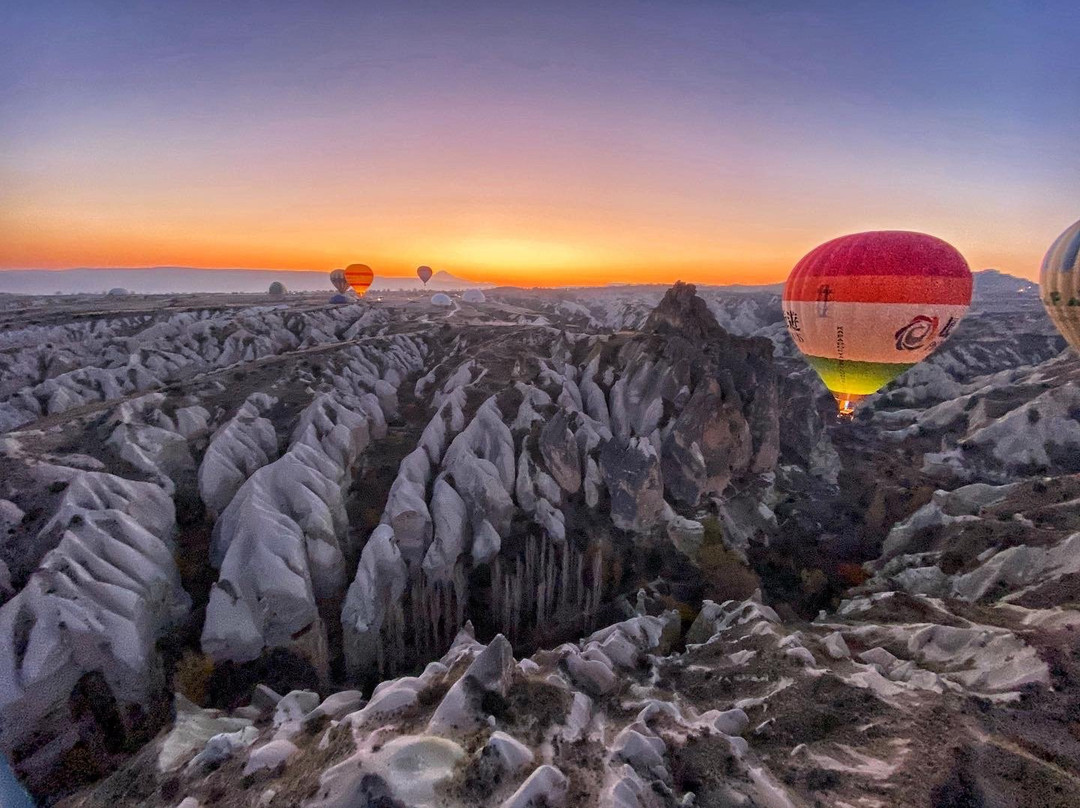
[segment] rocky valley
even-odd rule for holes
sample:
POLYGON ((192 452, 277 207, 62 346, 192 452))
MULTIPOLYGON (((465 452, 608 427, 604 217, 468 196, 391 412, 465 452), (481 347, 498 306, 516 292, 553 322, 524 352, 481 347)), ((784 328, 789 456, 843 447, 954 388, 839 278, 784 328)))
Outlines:
POLYGON ((553 290, 496 289, 451 296, 449 307, 404 291, 337 306, 316 295, 0 297, 0 750, 42 806, 389 808, 561 808, 1078 806, 1080 801, 1080 362, 1052 327, 1031 284, 992 272, 977 274, 973 310, 938 353, 862 404, 853 421, 837 421, 832 398, 789 341, 777 290, 688 286, 553 290))

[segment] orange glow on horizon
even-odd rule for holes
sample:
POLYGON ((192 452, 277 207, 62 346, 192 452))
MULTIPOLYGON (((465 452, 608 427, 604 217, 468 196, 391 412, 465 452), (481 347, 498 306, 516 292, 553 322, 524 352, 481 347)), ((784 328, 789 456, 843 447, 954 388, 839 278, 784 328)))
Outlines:
POLYGON ((1067 224, 1054 202, 1026 195, 1022 209, 1002 208, 989 180, 946 186, 950 196, 928 196, 922 184, 900 184, 910 176, 902 163, 872 171, 857 164, 845 168, 845 181, 836 181, 837 166, 847 155, 812 155, 786 172, 744 172, 735 157, 703 174, 701 161, 666 147, 641 162, 577 140, 550 153, 510 137, 482 152, 471 143, 458 144, 451 156, 427 140, 401 147, 389 134, 363 162, 349 150, 300 150, 295 162, 278 153, 250 155, 242 170, 224 159, 242 160, 240 151, 204 161, 197 153, 165 159, 146 144, 97 134, 92 127, 77 140, 65 132, 46 160, 29 150, 12 156, 21 166, 0 191, 0 269, 146 266, 328 270, 355 262, 368 263, 378 275, 411 277, 420 263, 476 282, 524 286, 602 285, 612 283, 764 284, 782 282, 794 264, 814 246, 836 236, 871 229, 912 229, 937 235, 957 247, 975 270, 991 267, 1035 279, 1045 249, 1067 224))
MULTIPOLYGON (((21 226, 0 218, 0 269, 97 267, 106 268, 173 266, 200 268, 274 269, 325 272, 359 260, 372 266, 377 276, 411 278, 420 263, 470 281, 522 287, 599 286, 610 284, 670 284, 679 279, 700 284, 768 284, 782 282, 798 259, 819 242, 858 228, 824 230, 816 236, 803 229, 788 233, 786 241, 748 240, 733 236, 712 239, 683 230, 666 239, 658 228, 626 227, 620 240, 608 222, 581 224, 575 233, 561 232, 561 238, 537 238, 484 234, 459 237, 447 232, 423 233, 423 227, 412 227, 392 240, 386 229, 367 246, 337 225, 307 236, 292 227, 258 242, 243 233, 200 231, 196 237, 185 227, 103 227, 96 222, 77 227, 57 222, 52 226, 21 226)), ((1042 248, 1029 237, 1024 244, 987 245, 965 251, 962 240, 938 233, 959 247, 975 271, 992 266, 1028 279, 1037 279, 1042 248)), ((875 221, 861 230, 883 226, 875 221)))
POLYGON ((509 231, 528 232, 528 226, 484 228, 485 232, 459 235, 444 227, 412 222, 383 222, 367 246, 354 236, 346 222, 325 222, 314 234, 303 234, 295 225, 276 228, 243 220, 236 222, 237 232, 162 225, 123 209, 111 215, 98 214, 94 220, 63 221, 53 212, 27 211, 25 217, 0 218, 0 269, 97 267, 106 268, 166 266, 306 270, 320 273, 358 261, 371 265, 379 277, 412 277, 421 263, 466 280, 512 286, 585 286, 615 283, 671 283, 679 279, 703 284, 774 283, 785 278, 790 262, 797 259, 804 245, 759 245, 734 239, 727 245, 672 226, 668 237, 657 222, 621 228, 608 221, 567 223, 549 215, 537 223, 536 231, 554 233, 546 238, 502 234, 509 231), (264 230, 266 236, 253 245, 252 229, 264 230), (121 218, 132 214, 138 227, 122 225, 121 218))
POLYGON ((575 141, 558 156, 521 154, 521 143, 496 143, 483 153, 461 144, 450 159, 426 140, 407 150, 388 137, 363 165, 348 151, 301 150, 296 163, 275 154, 252 156, 243 169, 191 155, 166 160, 146 145, 82 133, 93 154, 80 153, 66 132, 51 163, 24 152, 24 165, 0 192, 0 269, 35 268, 183 266, 213 268, 299 269, 323 272, 355 262, 370 264, 377 275, 411 277, 421 263, 472 281, 517 286, 573 286, 633 283, 765 284, 782 282, 796 262, 817 244, 843 234, 873 229, 913 229, 939 236, 958 248, 974 269, 991 267, 1035 279, 1044 250, 1067 224, 1053 203, 1025 197, 1023 210, 1004 209, 983 182, 950 187, 951 197, 928 197, 920 184, 881 193, 907 176, 902 165, 873 172, 850 168, 855 177, 835 184, 837 155, 806 161, 787 173, 738 173, 737 160, 703 174, 700 162, 670 149, 640 162, 575 141))

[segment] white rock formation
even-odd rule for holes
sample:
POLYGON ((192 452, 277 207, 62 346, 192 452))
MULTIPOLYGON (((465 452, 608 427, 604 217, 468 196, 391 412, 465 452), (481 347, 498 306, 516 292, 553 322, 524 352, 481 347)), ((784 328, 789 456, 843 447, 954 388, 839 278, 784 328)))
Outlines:
POLYGON ((258 393, 248 397, 234 416, 215 433, 204 455, 198 471, 199 493, 212 516, 222 514, 237 491, 253 473, 273 460, 278 454, 277 436, 272 424, 264 415, 277 400, 264 394, 258 393))
POLYGON ((390 395, 377 396, 367 389, 393 388, 423 361, 423 352, 409 338, 394 338, 378 352, 357 345, 349 352, 343 384, 336 392, 318 395, 300 414, 288 452, 254 472, 238 491, 215 525, 210 559, 220 566, 220 576, 211 593, 202 640, 204 650, 217 660, 252 661, 269 647, 292 647, 324 673, 328 664, 324 618, 319 604, 342 595, 347 581, 345 554, 349 527, 343 499, 356 465, 372 438, 385 435, 386 425, 380 402, 390 395))
MULTIPOLYGON (((202 753, 213 738, 247 731, 251 726, 251 720, 225 715, 220 710, 201 709, 178 693, 175 697, 175 720, 171 729, 162 741, 156 761, 158 770, 162 772, 175 771, 197 753, 202 753)), ((243 736, 246 745, 250 745, 250 734, 243 736)), ((212 752, 206 757, 214 757, 217 752, 212 752)), ((208 761, 204 758, 200 763, 208 761)))
POLYGON ((171 500, 154 484, 128 481, 105 473, 64 471, 71 475, 58 509, 45 528, 62 532, 59 543, 46 554, 22 590, 0 608, 0 748, 10 751, 33 734, 64 726, 67 719, 68 696, 85 673, 100 674, 120 705, 146 705, 165 679, 154 643, 184 621, 191 603, 182 588, 173 555, 174 510, 171 500))

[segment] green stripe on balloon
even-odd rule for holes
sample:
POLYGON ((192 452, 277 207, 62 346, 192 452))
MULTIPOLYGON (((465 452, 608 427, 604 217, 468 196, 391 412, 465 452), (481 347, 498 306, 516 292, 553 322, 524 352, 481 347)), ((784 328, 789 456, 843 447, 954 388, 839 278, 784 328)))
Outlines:
POLYGON ((873 393, 917 363, 898 363, 864 362, 806 355, 806 359, 820 376, 831 391, 859 395, 865 395, 873 393))

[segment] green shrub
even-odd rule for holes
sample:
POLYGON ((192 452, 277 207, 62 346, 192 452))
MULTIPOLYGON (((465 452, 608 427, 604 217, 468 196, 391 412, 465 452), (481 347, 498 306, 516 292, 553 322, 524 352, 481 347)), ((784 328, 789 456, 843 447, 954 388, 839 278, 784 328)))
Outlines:
POLYGON ((177 664, 174 674, 174 690, 183 695, 193 703, 201 706, 206 703, 209 682, 214 670, 214 662, 209 656, 192 650, 186 650, 177 664))

